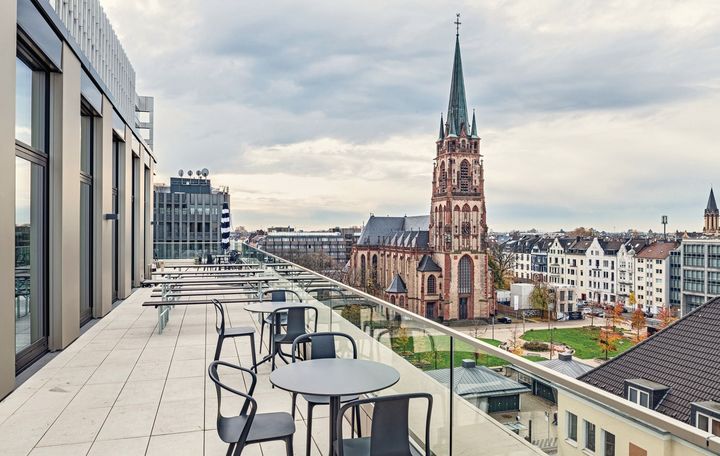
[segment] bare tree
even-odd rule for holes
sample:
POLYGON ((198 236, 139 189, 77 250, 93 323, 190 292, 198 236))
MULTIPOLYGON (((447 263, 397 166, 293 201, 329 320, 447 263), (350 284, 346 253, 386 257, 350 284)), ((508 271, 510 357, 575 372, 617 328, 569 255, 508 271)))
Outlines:
POLYGON ((512 252, 503 251, 501 245, 495 242, 490 244, 488 251, 488 263, 493 275, 494 284, 496 289, 507 290, 512 280, 516 259, 516 254, 512 252))

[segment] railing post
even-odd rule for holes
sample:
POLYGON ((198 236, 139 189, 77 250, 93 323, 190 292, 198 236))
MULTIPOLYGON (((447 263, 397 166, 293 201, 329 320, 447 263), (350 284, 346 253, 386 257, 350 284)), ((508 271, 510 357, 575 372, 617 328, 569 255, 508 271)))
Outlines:
POLYGON ((454 337, 450 336, 450 356, 449 389, 450 393, 449 414, 449 455, 453 455, 453 430, 454 408, 454 360, 455 352, 454 341, 454 337))

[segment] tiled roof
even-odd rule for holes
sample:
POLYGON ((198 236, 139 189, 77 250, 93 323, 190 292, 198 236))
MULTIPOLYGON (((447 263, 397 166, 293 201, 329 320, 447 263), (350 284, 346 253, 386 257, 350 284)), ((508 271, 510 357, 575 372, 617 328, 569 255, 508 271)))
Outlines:
POLYGON ((405 246, 406 239, 402 236, 407 232, 411 233, 415 238, 415 244, 406 246, 426 247, 429 239, 428 233, 429 227, 429 216, 381 217, 371 215, 363 229, 358 241, 358 245, 373 245, 388 244, 400 246, 405 246))
MULTIPOLYGON (((458 367, 454 368, 454 384, 456 393, 462 396, 483 397, 489 397, 530 392, 528 388, 519 383, 496 372, 484 366, 475 366, 473 367, 458 367)), ((439 369, 424 372, 444 385, 448 385, 450 381, 450 369, 439 369)))
POLYGON ((668 393, 654 410, 684 422, 690 422, 690 406, 691 402, 710 401, 720 401, 720 298, 715 298, 673 324, 608 362, 596 368, 578 379, 619 396, 624 396, 624 380, 640 378, 670 387, 668 393))
POLYGON ((665 259, 669 256, 671 251, 675 250, 679 244, 675 242, 656 242, 649 245, 644 248, 637 254, 636 253, 636 258, 653 259, 665 259))
POLYGON ((442 270, 439 265, 435 262, 431 256, 425 253, 421 259, 418 265, 417 270, 421 272, 441 272, 442 270))

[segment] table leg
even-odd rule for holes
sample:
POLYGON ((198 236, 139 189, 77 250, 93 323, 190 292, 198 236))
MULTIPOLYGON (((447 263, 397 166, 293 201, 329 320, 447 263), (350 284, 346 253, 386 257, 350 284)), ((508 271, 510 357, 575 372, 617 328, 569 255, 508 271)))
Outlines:
POLYGON ((334 444, 337 440, 338 436, 337 422, 339 413, 340 405, 340 396, 330 396, 329 409, 329 445, 328 456, 334 456, 334 444))

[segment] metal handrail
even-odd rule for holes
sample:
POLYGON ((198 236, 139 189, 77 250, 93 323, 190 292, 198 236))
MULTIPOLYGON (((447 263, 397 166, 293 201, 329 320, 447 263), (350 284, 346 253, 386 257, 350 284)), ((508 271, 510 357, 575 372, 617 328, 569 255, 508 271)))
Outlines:
POLYGON ((611 409, 629 419, 642 422, 661 431, 665 431, 699 447, 720 454, 720 437, 714 435, 672 418, 619 397, 606 391, 564 375, 531 361, 460 332, 402 308, 338 281, 327 277, 302 266, 244 243, 243 246, 257 251, 268 257, 287 263, 323 278, 329 282, 334 284, 377 304, 391 309, 395 312, 412 319, 418 320, 432 329, 468 344, 481 349, 485 352, 509 362, 552 383, 559 388, 611 409))

